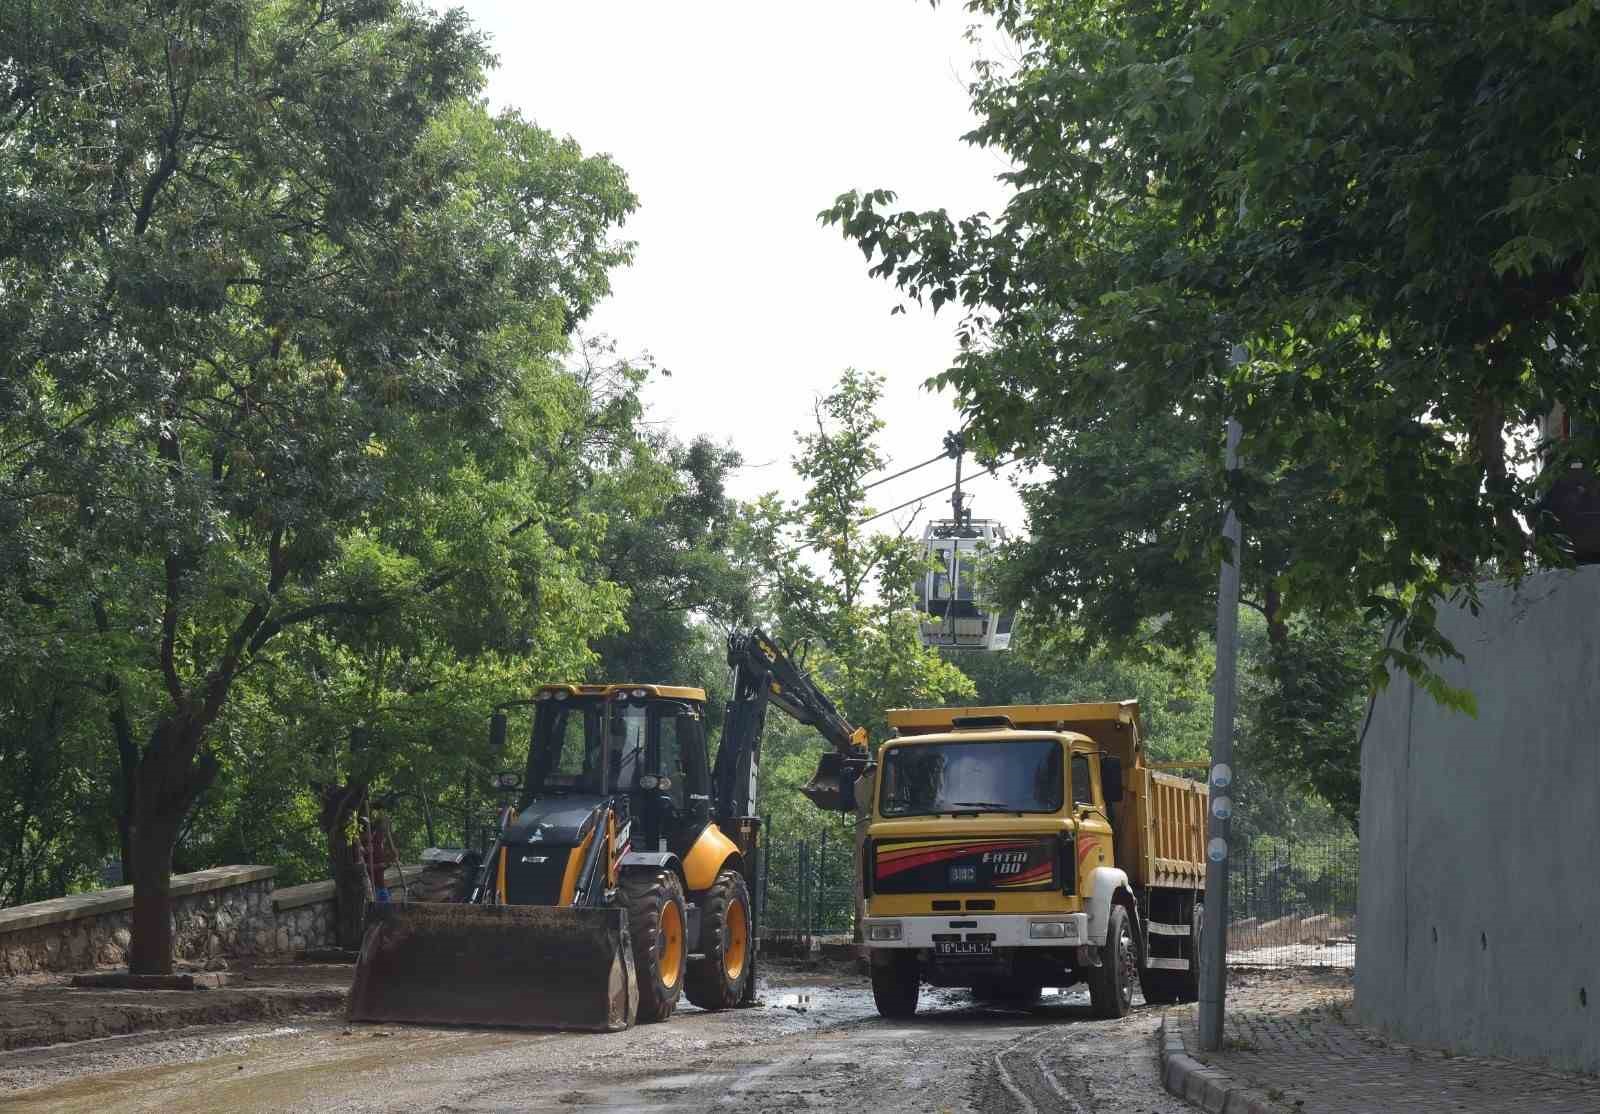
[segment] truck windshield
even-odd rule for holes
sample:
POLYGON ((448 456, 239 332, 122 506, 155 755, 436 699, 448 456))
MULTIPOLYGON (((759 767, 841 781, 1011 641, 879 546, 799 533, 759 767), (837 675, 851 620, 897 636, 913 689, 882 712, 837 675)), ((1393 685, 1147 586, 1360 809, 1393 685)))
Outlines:
POLYGON ((1062 746, 1056 740, 1022 740, 1012 741, 906 744, 886 749, 879 805, 880 814, 887 817, 958 812, 1057 812, 1063 804, 1062 746))

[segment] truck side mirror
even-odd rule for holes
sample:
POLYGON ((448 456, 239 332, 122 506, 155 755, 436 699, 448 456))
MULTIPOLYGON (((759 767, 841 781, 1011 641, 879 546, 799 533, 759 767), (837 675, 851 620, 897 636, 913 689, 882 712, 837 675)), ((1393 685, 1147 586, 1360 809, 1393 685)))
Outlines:
POLYGON ((865 813, 869 812, 871 808, 873 792, 877 770, 876 763, 870 763, 860 772, 853 785, 853 798, 855 807, 858 812, 865 813))
POLYGON ((1104 756, 1101 762, 1101 784, 1105 802, 1108 807, 1113 807, 1121 801, 1124 792, 1122 763, 1120 757, 1104 756))
POLYGON ((496 753, 503 751, 507 743, 508 731, 508 723, 506 713, 497 710, 490 716, 489 747, 496 753))

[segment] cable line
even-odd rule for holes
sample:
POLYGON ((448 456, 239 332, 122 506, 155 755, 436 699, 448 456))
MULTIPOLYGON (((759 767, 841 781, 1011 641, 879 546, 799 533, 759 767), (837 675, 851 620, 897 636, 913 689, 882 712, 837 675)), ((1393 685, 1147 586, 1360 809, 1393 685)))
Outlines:
POLYGON ((914 465, 893 474, 863 485, 863 490, 868 490, 948 458, 948 453, 942 452, 936 456, 919 464, 914 465))
MULTIPOLYGON (((956 487, 962 481, 958 480, 926 493, 896 506, 880 512, 854 523, 855 526, 863 526, 888 515, 899 511, 956 487)), ((1014 457, 1012 460, 997 462, 984 470, 985 474, 992 476, 996 470, 1016 462, 1014 457)))

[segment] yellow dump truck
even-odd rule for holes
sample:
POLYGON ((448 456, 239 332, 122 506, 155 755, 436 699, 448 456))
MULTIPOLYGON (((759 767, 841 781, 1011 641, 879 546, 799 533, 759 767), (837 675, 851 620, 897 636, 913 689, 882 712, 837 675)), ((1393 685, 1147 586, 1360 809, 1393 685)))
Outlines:
POLYGON ((916 1010, 921 985, 971 988, 980 999, 1023 1004, 1037 999, 1043 987, 1087 983, 1096 1014, 1114 1018, 1128 1012, 1136 985, 1150 1002, 1193 1000, 1197 995, 1205 868, 1206 788, 1202 783, 1154 770, 1147 764, 1137 702, 891 710, 887 717, 896 734, 885 743, 860 792, 872 800, 863 860, 864 926, 877 1008, 886 1017, 906 1018, 916 1010))

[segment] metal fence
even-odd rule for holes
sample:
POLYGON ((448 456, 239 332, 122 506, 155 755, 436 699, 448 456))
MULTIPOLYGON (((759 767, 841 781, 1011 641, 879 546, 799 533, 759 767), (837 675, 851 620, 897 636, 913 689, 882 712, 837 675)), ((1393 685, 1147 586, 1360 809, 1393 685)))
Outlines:
MULTIPOLYGON (((1229 964, 1244 967, 1354 967, 1355 921, 1359 850, 1354 840, 1283 841, 1267 839, 1234 854, 1230 861, 1230 895, 1229 964)), ((829 831, 801 838, 765 826, 763 871, 756 894, 762 938, 801 943, 816 939, 848 940, 854 926, 854 857, 851 836, 829 831)))
POLYGON ((763 867, 758 894, 760 935, 767 939, 805 940, 828 937, 849 938, 854 926, 854 849, 851 837, 825 830, 810 838, 787 838, 785 833, 765 829, 763 867))
POLYGON ((1229 966, 1353 968, 1355 960, 1356 908, 1360 850, 1353 839, 1309 842, 1259 840, 1253 847, 1236 852, 1230 860, 1230 918, 1228 953, 1229 966))

